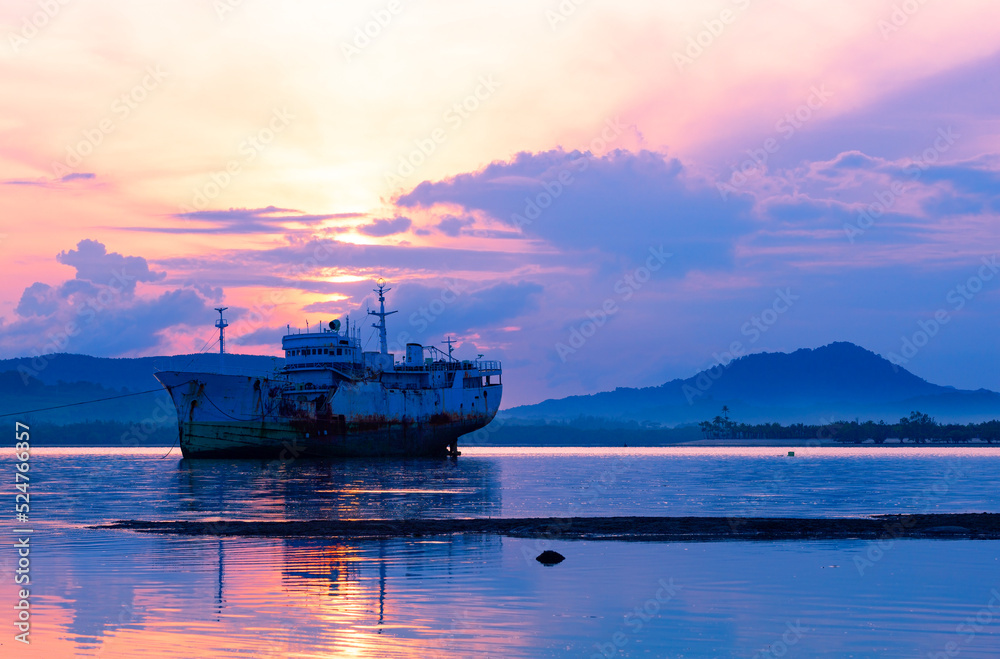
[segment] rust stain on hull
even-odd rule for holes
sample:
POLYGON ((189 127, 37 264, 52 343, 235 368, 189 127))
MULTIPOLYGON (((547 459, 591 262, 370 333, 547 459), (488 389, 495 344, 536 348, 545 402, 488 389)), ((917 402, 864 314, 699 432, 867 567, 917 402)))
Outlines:
POLYGON ((254 457, 286 460, 297 458, 424 456, 443 456, 454 452, 459 438, 486 425, 493 417, 475 420, 467 419, 451 423, 434 425, 384 421, 350 425, 315 422, 310 423, 268 424, 257 423, 227 424, 185 423, 181 429, 181 449, 184 457, 254 457))

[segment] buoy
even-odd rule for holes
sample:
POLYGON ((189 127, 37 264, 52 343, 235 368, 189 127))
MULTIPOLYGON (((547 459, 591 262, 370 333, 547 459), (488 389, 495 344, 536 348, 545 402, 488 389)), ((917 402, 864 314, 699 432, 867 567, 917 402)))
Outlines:
POLYGON ((794 451, 789 451, 787 455, 789 457, 794 457, 795 455, 794 451))

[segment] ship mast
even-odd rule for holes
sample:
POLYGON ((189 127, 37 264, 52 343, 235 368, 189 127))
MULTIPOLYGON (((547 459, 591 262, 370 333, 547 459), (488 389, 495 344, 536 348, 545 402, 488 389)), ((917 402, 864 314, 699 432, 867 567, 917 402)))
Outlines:
POLYGON ((384 300, 384 292, 392 289, 384 287, 386 283, 383 278, 379 278, 376 282, 378 288, 372 291, 378 293, 378 297, 380 304, 380 309, 378 312, 368 311, 369 315, 377 316, 379 319, 379 323, 373 323, 372 326, 379 330, 380 346, 380 351, 383 355, 388 354, 387 343, 387 337, 385 319, 386 316, 398 312, 394 311, 385 312, 384 300))
POLYGON ((228 323, 223 316, 223 312, 229 308, 227 307, 215 308, 220 314, 220 319, 214 325, 219 329, 220 335, 219 339, 220 349, 220 370, 224 365, 224 332, 226 327, 228 327, 228 323))

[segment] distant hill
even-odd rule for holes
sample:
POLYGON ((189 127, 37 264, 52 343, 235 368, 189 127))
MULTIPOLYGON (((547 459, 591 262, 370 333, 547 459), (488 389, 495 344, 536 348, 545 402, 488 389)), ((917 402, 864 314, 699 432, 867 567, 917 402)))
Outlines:
MULTIPOLYGON (((38 358, 20 358, 0 360, 0 414, 6 414, 62 406, 58 409, 32 413, 26 416, 33 422, 61 425, 98 421, 136 423, 164 416, 159 410, 174 410, 169 396, 152 374, 157 370, 218 370, 219 354, 207 354, 130 358, 102 358, 72 354, 54 354, 38 358), (141 391, 155 391, 153 393, 79 405, 72 404, 87 401, 93 401, 141 391)), ((227 373, 265 373, 283 365, 283 359, 266 356, 227 354, 225 360, 227 373)))
MULTIPOLYGON (((217 353, 131 358, 103 358, 84 355, 59 353, 35 358, 17 358, 0 360, 0 372, 13 371, 38 380, 45 384, 54 385, 60 383, 89 382, 116 389, 124 388, 133 391, 145 390, 159 386, 152 374, 157 370, 216 371, 219 366, 219 357, 217 353)), ((284 360, 276 357, 253 355, 227 354, 225 360, 227 370, 268 372, 284 365, 284 360)))
POLYGON ((916 409, 947 422, 983 421, 1000 417, 1000 394, 986 390, 968 391, 930 383, 872 352, 851 343, 839 342, 814 349, 801 349, 791 353, 759 353, 743 357, 685 379, 676 379, 657 387, 616 389, 608 392, 549 400, 533 405, 510 408, 502 414, 506 421, 526 424, 556 421, 564 423, 585 418, 602 418, 611 421, 674 426, 712 419, 724 404, 730 408, 730 417, 743 422, 818 423, 822 420, 869 419, 895 420, 916 409))

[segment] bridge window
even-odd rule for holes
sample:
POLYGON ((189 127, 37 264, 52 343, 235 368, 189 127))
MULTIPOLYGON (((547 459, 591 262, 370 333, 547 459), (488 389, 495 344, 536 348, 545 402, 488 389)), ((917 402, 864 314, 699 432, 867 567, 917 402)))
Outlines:
POLYGON ((337 350, 337 355, 342 355, 342 350, 343 349, 339 348, 337 350))

